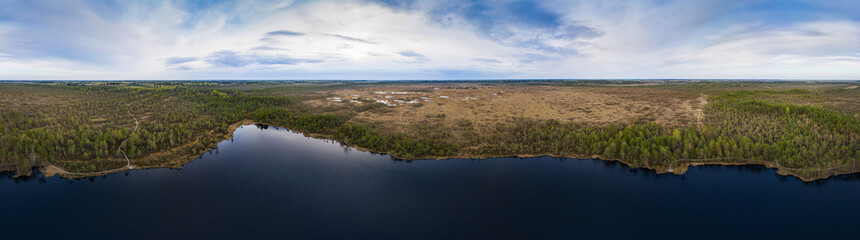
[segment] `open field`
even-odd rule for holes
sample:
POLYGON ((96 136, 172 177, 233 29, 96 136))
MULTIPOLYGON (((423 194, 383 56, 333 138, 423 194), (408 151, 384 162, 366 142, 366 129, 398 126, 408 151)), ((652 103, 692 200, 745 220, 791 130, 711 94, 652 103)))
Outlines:
POLYGON ((0 169, 28 175, 31 167, 55 166, 69 172, 94 173, 123 167, 126 163, 120 150, 125 150, 134 168, 161 167, 180 167, 231 134, 237 122, 259 122, 287 127, 310 135, 340 140, 357 147, 409 159, 547 155, 584 158, 597 157, 664 172, 682 173, 691 164, 762 164, 780 169, 780 174, 790 174, 809 180, 858 171, 857 162, 860 157, 860 90, 857 82, 657 81, 497 81, 416 82, 210 81, 196 82, 33 82, 0 84, 0 169))
POLYGON ((0 105, 4 109, 24 110, 49 106, 63 106, 77 102, 82 99, 79 95, 68 92, 61 89, 29 84, 17 84, 15 85, 3 84, 7 86, 0 87, 0 105))
POLYGON ((703 115, 703 108, 706 102, 706 96, 687 92, 659 89, 644 90, 636 87, 619 87, 613 88, 599 87, 515 86, 501 86, 489 84, 456 84, 448 85, 439 84, 433 85, 377 86, 324 92, 328 98, 309 100, 308 103, 314 106, 327 107, 346 104, 361 105, 378 101, 392 104, 390 111, 369 111, 356 115, 358 119, 369 121, 379 121, 396 126, 398 130, 407 131, 412 123, 428 120, 441 120, 445 123, 450 124, 466 121, 481 125, 505 124, 520 118, 580 123, 590 125, 624 124, 645 121, 667 126, 688 126, 696 123, 703 115))

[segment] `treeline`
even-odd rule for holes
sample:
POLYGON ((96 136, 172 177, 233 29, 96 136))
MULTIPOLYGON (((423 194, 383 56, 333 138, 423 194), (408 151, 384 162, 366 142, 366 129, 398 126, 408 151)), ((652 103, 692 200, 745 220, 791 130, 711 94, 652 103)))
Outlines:
POLYGON ((396 156, 410 158, 418 158, 425 157, 429 158, 454 156, 460 152, 461 147, 449 140, 444 133, 421 136, 407 136, 402 133, 385 133, 366 124, 347 124, 338 128, 335 136, 338 139, 354 145, 370 149, 374 151, 385 152, 390 153, 396 156))
POLYGON ((349 115, 327 114, 315 114, 301 111, 296 109, 278 108, 270 108, 270 107, 255 111, 250 114, 250 118, 255 121, 267 123, 290 128, 294 130, 311 133, 324 134, 333 134, 336 129, 344 124, 351 116, 349 115))

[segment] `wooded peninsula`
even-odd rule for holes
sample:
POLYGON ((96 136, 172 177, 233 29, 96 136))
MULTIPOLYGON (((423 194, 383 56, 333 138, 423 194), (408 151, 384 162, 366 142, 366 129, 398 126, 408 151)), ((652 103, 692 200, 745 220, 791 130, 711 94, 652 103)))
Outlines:
POLYGON ((780 174, 791 175, 810 181, 836 175, 860 172, 860 81, 842 81, 591 80, 500 80, 496 81, 406 81, 398 82, 342 81, 37 81, 0 83, 0 171, 14 171, 17 176, 31 175, 35 170, 71 178, 103 175, 132 169, 162 167, 178 168, 230 137, 233 130, 241 124, 259 123, 285 127, 311 136, 338 140, 363 150, 390 154, 405 160, 549 155, 576 158, 596 158, 622 162, 632 167, 682 174, 689 166, 707 164, 759 164, 778 169, 780 174))

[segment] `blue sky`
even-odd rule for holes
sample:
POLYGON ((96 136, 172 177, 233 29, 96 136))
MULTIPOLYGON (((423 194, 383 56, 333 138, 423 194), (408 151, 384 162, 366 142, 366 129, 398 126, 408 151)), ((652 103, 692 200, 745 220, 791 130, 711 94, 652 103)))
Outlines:
POLYGON ((95 79, 396 79, 602 78, 705 78, 860 79, 860 5, 854 0, 813 1, 809 0, 720 0, 639 0, 635 1, 519 0, 331 0, 327 1, 297 0, 208 1, 0 0, 0 79, 95 79))

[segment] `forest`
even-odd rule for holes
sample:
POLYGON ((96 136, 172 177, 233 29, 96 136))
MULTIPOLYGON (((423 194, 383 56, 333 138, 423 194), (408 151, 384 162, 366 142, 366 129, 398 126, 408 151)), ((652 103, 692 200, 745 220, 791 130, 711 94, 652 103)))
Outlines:
MULTIPOLYGON (((839 174, 858 172, 857 162, 860 158, 860 112, 857 108, 860 91, 855 87, 805 88, 755 88, 763 83, 749 82, 667 82, 647 89, 669 88, 681 92, 708 93, 703 124, 672 125, 660 124, 644 119, 623 123, 594 124, 511 116, 509 123, 484 125, 464 121, 448 124, 411 123, 411 131, 392 130, 385 122, 355 118, 357 114, 370 111, 383 111, 388 106, 376 104, 355 104, 336 107, 316 107, 306 104, 308 100, 325 98, 330 89, 351 89, 380 83, 326 82, 218 82, 29 82, 0 84, 3 105, 0 109, 0 171, 14 171, 19 175, 31 174, 31 169, 54 166, 67 172, 66 177, 86 176, 111 169, 126 170, 126 155, 134 167, 178 167, 213 147, 230 134, 230 126, 244 119, 288 128, 316 136, 335 139, 366 150, 388 153, 403 159, 452 158, 541 155, 618 160, 633 166, 665 171, 683 172, 690 163, 763 164, 805 179, 817 179, 839 174)), ((584 84, 610 86, 627 82, 507 82, 490 84, 534 85, 539 84, 567 87, 577 87, 584 84)))

